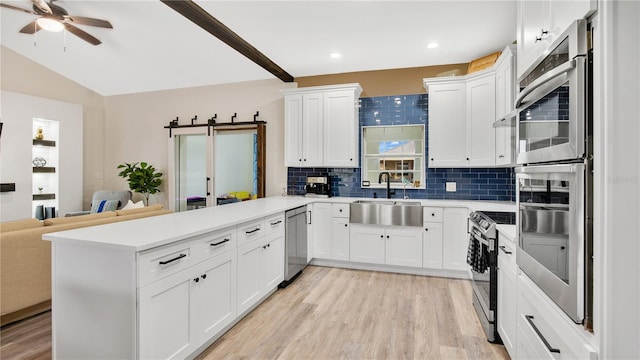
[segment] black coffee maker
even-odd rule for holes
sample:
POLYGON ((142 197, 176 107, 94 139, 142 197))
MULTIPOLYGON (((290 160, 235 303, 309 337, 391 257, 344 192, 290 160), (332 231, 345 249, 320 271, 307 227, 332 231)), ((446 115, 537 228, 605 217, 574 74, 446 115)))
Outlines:
POLYGON ((329 177, 325 176, 315 176, 311 177, 307 177, 305 189, 305 197, 315 197, 326 198, 330 197, 331 192, 330 185, 329 177))

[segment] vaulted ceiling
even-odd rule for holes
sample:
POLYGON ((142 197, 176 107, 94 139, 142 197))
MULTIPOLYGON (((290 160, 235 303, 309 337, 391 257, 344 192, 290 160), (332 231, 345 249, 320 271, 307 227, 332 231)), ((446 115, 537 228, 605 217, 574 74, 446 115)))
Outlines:
MULTIPOLYGON (((516 37, 516 1, 318 1, 310 0, 288 1, 212 1, 196 0, 197 4, 234 31, 294 77, 458 63, 463 63, 502 49, 516 37), (429 50, 426 45, 438 41, 439 47, 429 50), (330 57, 335 52, 342 54, 340 58, 330 57)), ((158 0, 116 1, 94 0, 61 0, 54 3, 74 15, 105 19, 113 23, 113 30, 81 25, 77 25, 103 42, 95 47, 64 31, 56 33, 40 31, 33 35, 21 34, 18 30, 35 19, 34 15, 0 7, 1 44, 104 96, 275 78, 272 74, 247 59, 158 0)), ((32 3, 28 0, 1 1, 6 4, 30 9, 32 3)))

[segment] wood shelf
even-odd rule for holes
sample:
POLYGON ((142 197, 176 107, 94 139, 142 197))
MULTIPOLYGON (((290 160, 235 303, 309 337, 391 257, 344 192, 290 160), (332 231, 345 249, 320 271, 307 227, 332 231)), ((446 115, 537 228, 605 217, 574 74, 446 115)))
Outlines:
POLYGON ((33 173, 54 173, 56 172, 56 168, 54 167, 33 167, 33 173))
POLYGON ((43 194, 33 194, 33 200, 52 200, 56 198, 56 195, 53 193, 45 193, 43 194))
POLYGON ((56 141, 52 140, 45 140, 33 139, 33 145, 47 146, 51 147, 55 147, 56 145, 56 141))

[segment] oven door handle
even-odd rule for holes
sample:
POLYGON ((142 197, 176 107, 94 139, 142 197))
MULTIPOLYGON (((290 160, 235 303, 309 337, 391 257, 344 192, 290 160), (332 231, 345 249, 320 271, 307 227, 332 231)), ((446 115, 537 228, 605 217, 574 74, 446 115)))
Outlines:
POLYGON ((557 67, 542 76, 534 81, 521 91, 517 98, 515 102, 515 108, 519 109, 525 105, 524 98, 531 94, 535 90, 541 86, 555 78, 564 74, 570 71, 576 67, 576 62, 574 58, 557 67))

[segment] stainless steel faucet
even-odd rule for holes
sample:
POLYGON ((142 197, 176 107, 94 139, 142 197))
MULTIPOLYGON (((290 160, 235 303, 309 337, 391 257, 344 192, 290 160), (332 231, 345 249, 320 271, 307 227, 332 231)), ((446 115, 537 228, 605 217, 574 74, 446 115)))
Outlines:
POLYGON ((391 198, 390 179, 390 173, 388 172, 380 172, 378 180, 379 184, 381 184, 383 175, 386 175, 386 183, 387 181, 386 190, 386 198, 389 199, 391 198))

